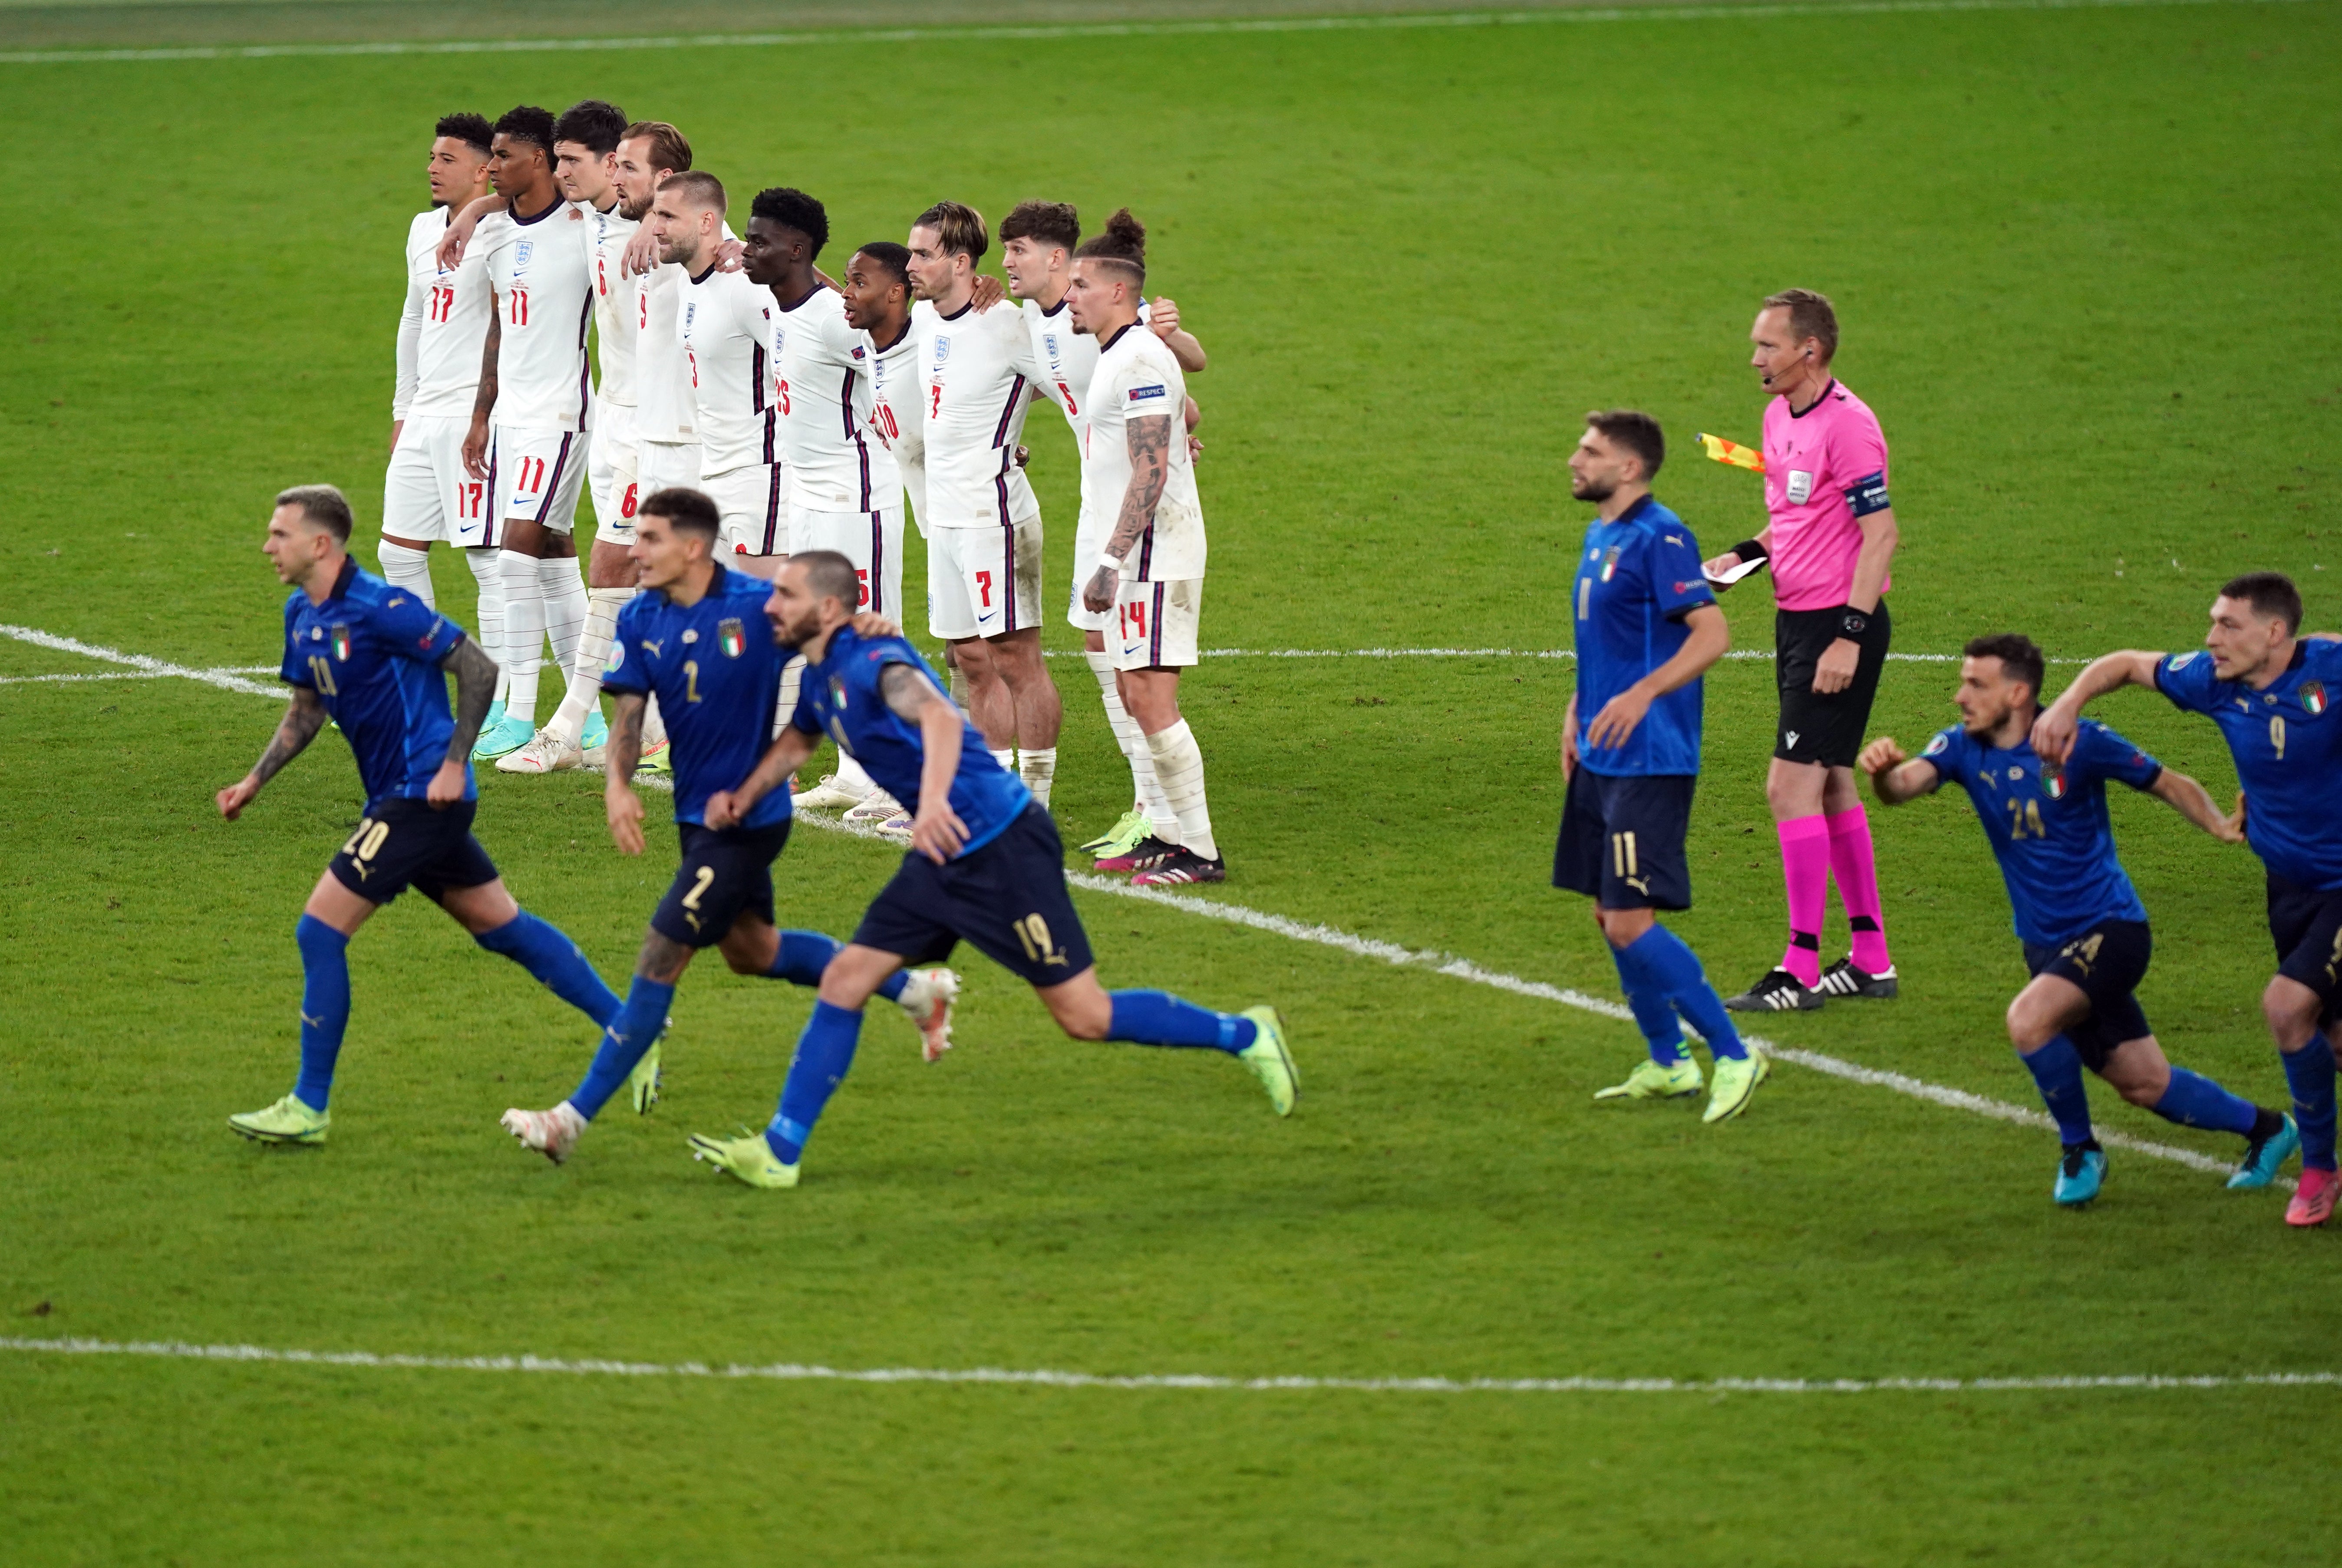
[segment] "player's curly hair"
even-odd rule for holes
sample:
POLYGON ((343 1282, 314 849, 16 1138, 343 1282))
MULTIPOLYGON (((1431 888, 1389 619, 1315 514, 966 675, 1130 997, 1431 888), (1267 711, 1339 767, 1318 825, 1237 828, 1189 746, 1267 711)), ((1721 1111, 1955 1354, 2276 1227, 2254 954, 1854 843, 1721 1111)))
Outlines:
POLYGON ((700 171, 686 171, 669 175, 658 184, 658 191, 676 190, 684 199, 722 215, 728 210, 726 195, 721 182, 714 175, 700 171))
POLYGON ((1635 410, 1589 411, 1585 417, 1586 425, 1613 444, 1635 454, 1643 464, 1642 482, 1646 484, 1658 474, 1666 456, 1664 432, 1658 421, 1648 414, 1635 410))
POLYGON ((910 285, 908 269, 909 253, 906 247, 897 243, 884 241, 876 241, 860 245, 856 254, 866 256, 880 269, 892 277, 907 291, 910 285))
POLYGON ((936 231, 945 256, 966 254, 973 264, 980 260, 989 247, 986 221, 978 211, 963 204, 946 200, 931 206, 914 219, 914 227, 929 227, 936 231))
POLYGON ((539 106, 520 105, 509 110, 495 123, 494 131, 519 142, 531 142, 542 149, 548 165, 552 163, 555 120, 551 112, 539 106))
POLYGON ((649 143, 647 155, 652 169, 676 172, 689 171, 693 166, 692 146, 680 131, 668 122, 635 122, 626 127, 622 135, 623 140, 646 139, 649 143))
POLYGON ((2289 634, 2297 634, 2303 617, 2303 603, 2297 585, 2287 575, 2276 572, 2257 572, 2235 577, 2220 589, 2220 597, 2248 602, 2257 616, 2283 620, 2289 634))
POLYGON ((1082 243, 1074 254, 1077 258, 1104 262, 1127 269, 1142 285, 1146 276, 1145 255, 1146 228, 1126 206, 1110 216, 1103 232, 1082 243))
POLYGON ((1046 245, 1064 247, 1069 254, 1080 244, 1081 233, 1076 207, 1069 204, 1029 200, 1015 205, 1003 220, 997 235, 1003 243, 1026 237, 1046 245))
POLYGON ((606 101, 589 99, 579 102, 563 112, 554 126, 555 140, 580 145, 598 155, 606 155, 615 151, 630 123, 622 110, 606 101))
POLYGON ((1763 301, 1763 309, 1781 308, 1787 311, 1793 341, 1802 342, 1809 338, 1820 343, 1824 365, 1833 360, 1838 341, 1838 324, 1832 303, 1826 295, 1804 288, 1790 288, 1769 295, 1763 301))
POLYGON ((2046 659, 2042 650, 2029 638, 2020 634, 2009 633, 1973 638, 1962 649, 1966 658, 1998 658, 2006 676, 2026 683, 2031 689, 2033 701, 2038 706, 2046 668, 2046 659))
POLYGON ((696 534, 714 542, 720 531, 720 513, 715 502, 704 493, 692 487, 677 486, 661 489, 642 499, 637 505, 637 514, 661 517, 678 532, 696 534))
POLYGON ((752 202, 751 217, 763 219, 805 234, 812 241, 808 260, 817 258, 830 235, 826 210, 820 201, 794 187, 774 187, 759 192, 752 202))
POLYGON ((346 545, 354 525, 353 513, 345 495, 337 487, 327 483, 290 487, 279 493, 275 499, 276 507, 299 506, 307 524, 331 534, 341 544, 346 545))
POLYGON ((435 126, 435 136, 458 139, 475 148, 484 157, 492 152, 494 128, 484 115, 475 113, 455 113, 440 117, 435 126))

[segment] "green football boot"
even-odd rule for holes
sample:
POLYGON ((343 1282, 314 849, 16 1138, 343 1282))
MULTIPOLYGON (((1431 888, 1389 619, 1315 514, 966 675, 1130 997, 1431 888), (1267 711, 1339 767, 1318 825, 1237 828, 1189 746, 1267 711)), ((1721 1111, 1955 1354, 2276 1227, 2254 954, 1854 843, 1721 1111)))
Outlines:
POLYGON ((1125 813, 1107 832, 1077 846, 1077 853, 1099 858, 1125 853, 1151 832, 1151 821, 1145 812, 1135 807, 1125 813))
POLYGON ((484 724, 471 754, 474 761, 492 761, 519 749, 535 738, 535 729, 531 721, 508 712, 495 725, 484 724))
POLYGON ((695 1161, 702 1161, 751 1186, 765 1189, 789 1189, 799 1183, 799 1164, 785 1164, 775 1155, 763 1133, 749 1133, 728 1141, 694 1134, 689 1140, 695 1161))
POLYGON ((231 1130, 248 1140, 265 1143, 315 1145, 325 1143, 330 1123, 329 1112, 314 1110, 290 1093, 273 1104, 261 1110, 233 1114, 226 1118, 231 1130))
POLYGON ((1246 1009, 1240 1015, 1255 1022, 1258 1030, 1255 1043, 1238 1054, 1238 1058, 1254 1073, 1268 1094, 1275 1113, 1281 1117, 1290 1115, 1298 1095, 1298 1072, 1287 1047, 1282 1018, 1273 1007, 1263 1005, 1246 1009))
POLYGON ((671 774, 671 748, 669 740, 663 738, 657 742, 646 744, 639 757, 636 770, 637 774, 666 775, 671 774))
POLYGON ((1616 1099, 1656 1100, 1677 1098, 1696 1094, 1705 1086, 1698 1064, 1686 1055, 1665 1065, 1646 1057, 1636 1064, 1624 1082, 1596 1091, 1593 1097, 1597 1101, 1616 1099))
POLYGON ((1714 1064, 1710 1102, 1703 1116, 1703 1122, 1711 1124, 1735 1117, 1746 1109, 1756 1087, 1769 1076, 1769 1064, 1761 1054, 1751 1049, 1745 1057, 1718 1059, 1714 1064))
POLYGON ((663 1083, 660 1044, 656 1041, 639 1060, 627 1080, 627 1090, 633 1109, 639 1114, 646 1114, 659 1103, 663 1083))

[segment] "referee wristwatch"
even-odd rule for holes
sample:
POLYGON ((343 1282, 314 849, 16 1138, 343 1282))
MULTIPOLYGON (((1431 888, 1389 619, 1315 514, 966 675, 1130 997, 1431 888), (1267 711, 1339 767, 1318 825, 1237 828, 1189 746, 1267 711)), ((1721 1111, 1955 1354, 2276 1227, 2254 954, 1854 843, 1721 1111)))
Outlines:
POLYGON ((1866 633, 1870 621, 1869 614, 1848 608, 1843 612, 1841 621, 1841 635, 1850 639, 1859 639, 1866 633))

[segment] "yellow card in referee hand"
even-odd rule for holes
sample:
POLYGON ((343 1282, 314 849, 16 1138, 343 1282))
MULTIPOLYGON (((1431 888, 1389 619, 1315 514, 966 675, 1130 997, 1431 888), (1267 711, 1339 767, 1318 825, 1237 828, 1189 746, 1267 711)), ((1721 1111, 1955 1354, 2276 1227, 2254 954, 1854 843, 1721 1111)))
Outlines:
POLYGON ((1723 437, 1703 433, 1695 437, 1703 444, 1706 457, 1717 462, 1744 468, 1761 474, 1766 471, 1763 454, 1757 449, 1746 446, 1723 437))

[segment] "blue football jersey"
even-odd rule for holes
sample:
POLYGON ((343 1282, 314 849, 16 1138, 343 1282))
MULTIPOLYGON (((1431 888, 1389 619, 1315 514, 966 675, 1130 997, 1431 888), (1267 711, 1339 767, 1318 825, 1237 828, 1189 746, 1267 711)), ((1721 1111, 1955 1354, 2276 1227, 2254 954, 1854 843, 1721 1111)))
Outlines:
MULTIPOLYGON (((313 690, 350 744, 369 803, 390 798, 422 798, 445 757, 454 729, 445 674, 437 667, 465 639, 465 630, 409 594, 361 569, 350 560, 323 604, 313 604, 305 591, 295 588, 285 605, 285 651, 279 676, 289 684, 313 690)), ((464 799, 476 797, 468 761, 464 799)))
MULTIPOLYGON (((773 591, 767 582, 718 566, 708 593, 689 607, 676 606, 663 591, 643 591, 621 608, 602 683, 607 693, 656 694, 669 740, 676 821, 703 825, 706 799, 715 792, 736 788, 746 780, 770 746, 782 674, 796 650, 776 643, 764 607, 773 591)), ((780 786, 760 799, 740 825, 763 828, 787 820, 792 812, 789 790, 780 786)))
MULTIPOLYGON (((887 665, 902 664, 922 671, 939 691, 946 689, 916 649, 901 637, 862 639, 848 625, 833 632, 821 661, 806 668, 793 724, 806 734, 826 734, 883 788, 914 815, 918 812, 924 751, 921 728, 894 714, 880 692, 880 678, 887 665)), ((1033 799, 1023 781, 993 759, 982 733, 964 719, 961 754, 949 794, 950 806, 969 832, 962 855, 981 848, 1013 824, 1033 799)))
POLYGON ((1922 754, 1946 781, 1957 783, 1968 793, 2002 872, 2018 936, 2027 944, 2055 945, 2107 919, 2147 921, 2147 914, 2116 854, 2104 786, 2110 778, 2142 791, 2154 785, 2163 764, 2102 724, 2085 720, 2065 767, 2046 774, 2027 738, 2012 749, 1991 748, 1954 724, 1931 739, 1922 754))
POLYGON ((2324 891, 2342 890, 2342 718, 2329 713, 2337 687, 2342 687, 2342 643, 2306 640, 2298 643, 2289 668, 2263 691, 2217 678, 2210 654, 2197 649, 2166 657, 2156 668, 2156 684, 2177 707, 2209 715, 2226 738, 2247 800, 2247 838, 2270 872, 2305 887, 2324 891))
POLYGON ((1695 774, 1699 771, 1703 701, 1702 680, 1696 679, 1653 703, 1642 722, 1621 746, 1592 749, 1584 743, 1584 730, 1610 700, 1674 656, 1688 636, 1683 619, 1693 609, 1716 602, 1702 571, 1697 540, 1675 514, 1647 496, 1614 523, 1590 523, 1578 558, 1573 594, 1580 762, 1590 771, 1606 775, 1695 774))

